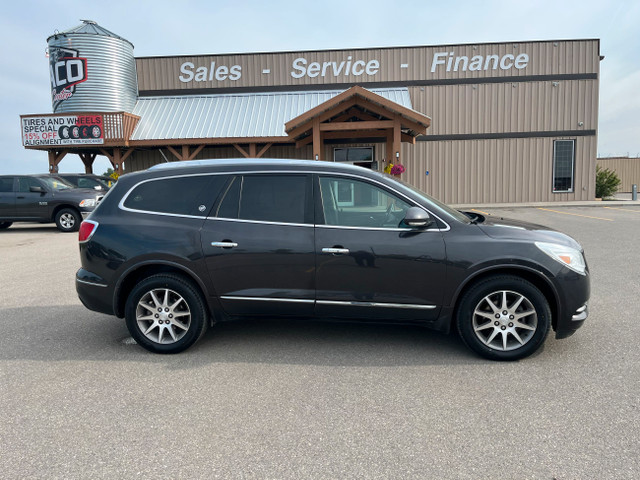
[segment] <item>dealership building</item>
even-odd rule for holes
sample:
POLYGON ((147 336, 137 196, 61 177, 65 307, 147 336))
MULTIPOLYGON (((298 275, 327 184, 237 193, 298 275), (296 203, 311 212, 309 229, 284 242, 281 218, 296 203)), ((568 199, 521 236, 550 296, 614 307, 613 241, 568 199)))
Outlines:
POLYGON ((24 148, 48 151, 49 171, 54 172, 67 155, 79 155, 89 173, 97 155, 106 156, 119 174, 140 170, 159 163, 197 159, 240 158, 295 158, 346 162, 381 171, 401 164, 401 179, 448 203, 487 203, 592 200, 595 196, 595 181, 600 53, 598 39, 564 40, 261 53, 134 57, 132 43, 90 21, 48 38, 53 113, 21 115, 21 128, 24 148))

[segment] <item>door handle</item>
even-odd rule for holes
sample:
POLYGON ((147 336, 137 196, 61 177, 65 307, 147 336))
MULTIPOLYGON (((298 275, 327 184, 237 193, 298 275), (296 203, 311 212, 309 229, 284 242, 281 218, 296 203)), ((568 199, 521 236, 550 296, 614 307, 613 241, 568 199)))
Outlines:
POLYGON ((215 247, 226 248, 233 248, 238 246, 238 244, 234 242, 226 241, 222 241, 224 242, 211 242, 211 245, 215 247))
POLYGON ((350 254, 349 249, 343 248, 334 247, 332 248, 322 248, 322 253, 334 254, 335 255, 346 254, 350 254))

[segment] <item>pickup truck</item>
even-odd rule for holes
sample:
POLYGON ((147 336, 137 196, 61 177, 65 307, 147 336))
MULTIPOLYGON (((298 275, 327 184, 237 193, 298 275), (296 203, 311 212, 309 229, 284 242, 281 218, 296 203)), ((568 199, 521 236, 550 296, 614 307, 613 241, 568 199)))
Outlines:
POLYGON ((90 214, 105 194, 92 189, 77 189, 62 179, 44 174, 40 175, 0 175, 0 230, 8 228, 15 222, 55 223, 58 229, 63 232, 70 232, 77 231, 83 218, 90 214))

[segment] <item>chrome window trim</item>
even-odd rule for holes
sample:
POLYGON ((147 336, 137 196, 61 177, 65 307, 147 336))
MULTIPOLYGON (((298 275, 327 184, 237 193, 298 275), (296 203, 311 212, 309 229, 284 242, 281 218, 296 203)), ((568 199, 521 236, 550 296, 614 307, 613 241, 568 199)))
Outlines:
POLYGON ((313 303, 316 301, 313 299, 288 299, 284 298, 264 297, 254 297, 236 296, 232 296, 227 295, 219 297, 224 300, 234 300, 257 301, 279 302, 300 303, 313 303))
POLYGON ((368 302, 346 301, 315 300, 317 304, 326 305, 354 306, 375 307, 395 308, 406 309, 417 309, 432 310, 437 308, 437 305, 412 304, 383 303, 379 302, 368 302))
POLYGON ((133 209, 124 206, 124 203, 131 193, 137 186, 148 182, 168 179, 199 176, 218 175, 275 174, 295 174, 304 175, 313 174, 329 176, 349 177, 373 183, 391 191, 403 198, 411 204, 425 210, 433 217, 437 219, 445 225, 445 228, 431 228, 423 230, 424 232, 433 231, 445 232, 451 230, 450 225, 439 216, 435 214, 429 209, 392 187, 378 180, 349 173, 317 170, 306 170, 304 171, 283 169, 285 170, 234 170, 222 172, 211 172, 175 175, 158 177, 140 181, 131 187, 119 202, 118 207, 122 210, 136 213, 160 215, 174 217, 212 220, 238 221, 267 224, 280 225, 307 226, 313 227, 330 228, 360 229, 371 230, 396 231, 406 231, 404 232, 416 231, 416 229, 381 228, 330 226, 322 224, 292 224, 280 222, 272 222, 223 218, 216 217, 193 216, 182 214, 176 214, 133 209))

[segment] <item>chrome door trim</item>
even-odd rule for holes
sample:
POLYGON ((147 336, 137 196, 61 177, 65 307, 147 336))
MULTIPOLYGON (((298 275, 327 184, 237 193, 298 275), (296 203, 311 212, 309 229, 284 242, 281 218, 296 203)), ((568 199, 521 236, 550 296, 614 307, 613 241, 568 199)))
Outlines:
POLYGON ((219 298, 226 300, 233 300, 256 301, 278 302, 301 303, 313 303, 316 301, 312 299, 290 299, 284 298, 262 297, 254 297, 236 296, 232 296, 226 295, 219 298))
POLYGON ((437 308, 437 305, 410 304, 385 303, 375 302, 340 301, 317 300, 316 303, 323 305, 355 306, 362 307, 379 307, 392 308, 411 309, 415 309, 432 310, 437 308))

